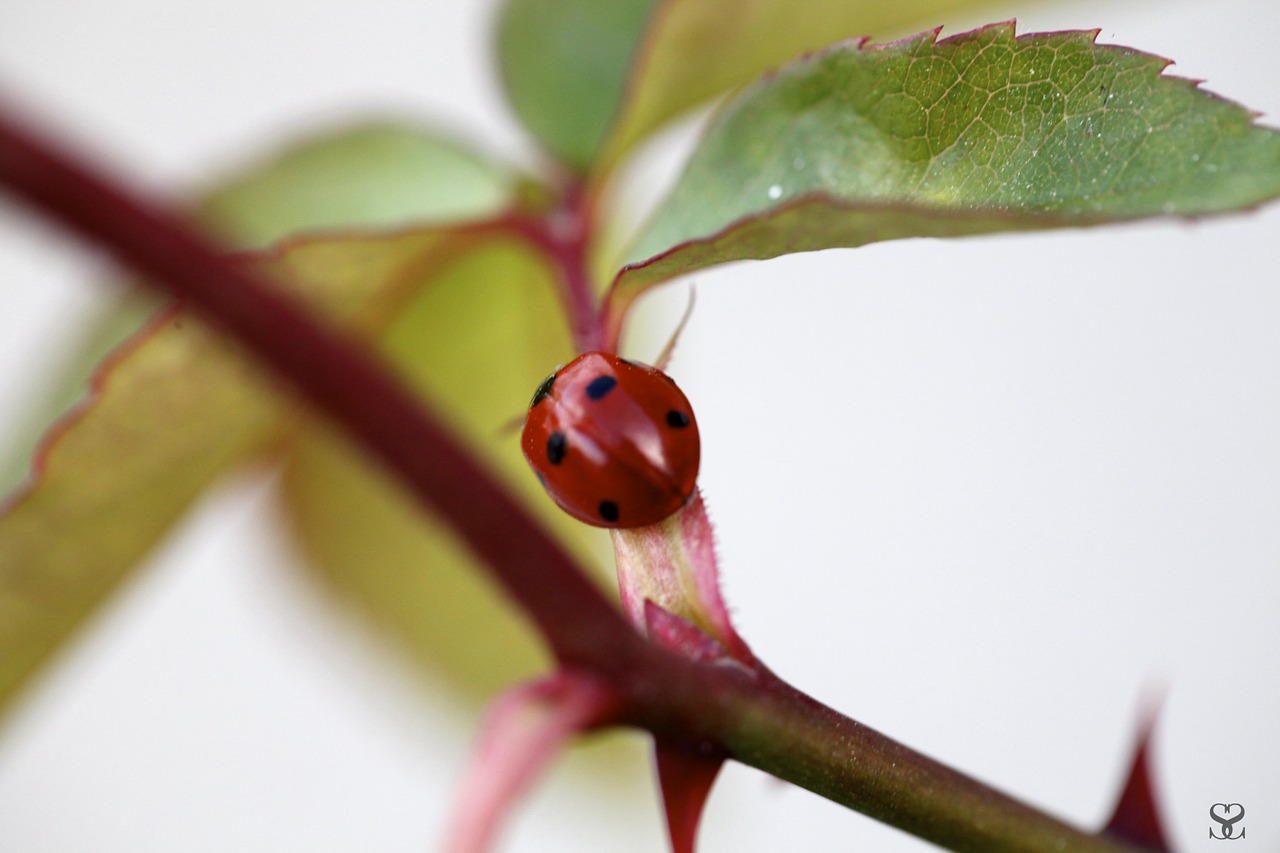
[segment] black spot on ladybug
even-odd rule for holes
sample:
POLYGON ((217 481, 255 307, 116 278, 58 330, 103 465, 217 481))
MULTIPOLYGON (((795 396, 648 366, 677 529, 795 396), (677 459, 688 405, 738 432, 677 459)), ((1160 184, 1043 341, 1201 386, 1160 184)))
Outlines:
POLYGON ((601 399, 609 393, 617 384, 617 378, 607 375, 601 375, 592 380, 586 387, 586 393, 589 399, 593 400, 597 400, 601 399))
POLYGON ((556 379, 556 374, 552 374, 545 379, 539 386, 533 396, 530 406, 531 409, 536 406, 546 398, 551 392, 556 379))
POLYGON ((690 422, 689 416, 682 412, 675 410, 669 410, 666 416, 666 421, 669 426, 675 428, 684 428, 688 426, 690 422))
POLYGON ((565 455, 567 448, 567 440, 565 434, 559 431, 553 431, 548 438, 547 443, 547 453, 548 461, 553 465, 559 465, 562 461, 565 455))
POLYGON ((619 517, 619 510, 617 504, 611 501, 602 501, 598 508, 600 516, 605 520, 611 522, 616 522, 619 517))

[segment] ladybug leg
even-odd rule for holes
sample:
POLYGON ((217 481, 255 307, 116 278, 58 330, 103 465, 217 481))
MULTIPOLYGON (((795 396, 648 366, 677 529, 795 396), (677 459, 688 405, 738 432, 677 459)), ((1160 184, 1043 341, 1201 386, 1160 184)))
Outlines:
POLYGON ((499 439, 504 439, 511 435, 515 434, 521 430, 527 418, 526 412, 500 424, 495 430, 495 437, 499 439))
POLYGON ((671 337, 652 365, 660 370, 665 372, 679 338, 690 318, 696 301, 695 287, 691 284, 689 290, 689 299, 685 310, 671 337))

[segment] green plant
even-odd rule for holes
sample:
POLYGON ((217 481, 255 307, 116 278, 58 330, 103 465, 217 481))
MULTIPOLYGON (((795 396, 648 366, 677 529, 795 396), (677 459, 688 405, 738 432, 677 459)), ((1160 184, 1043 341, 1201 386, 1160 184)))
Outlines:
MULTIPOLYGON (((349 264, 347 255, 354 246, 366 254, 360 256, 360 279, 372 284, 383 283, 388 277, 387 273, 370 275, 370 269, 379 269, 375 264, 384 264, 383 269, 388 269, 392 272, 406 260, 406 254, 416 260, 418 255, 427 256, 436 250, 436 233, 426 233, 400 238, 385 238, 385 240, 305 241, 297 244, 297 249, 284 257, 284 264, 298 266, 306 264, 309 256, 312 269, 330 270, 337 269, 337 263, 349 264)), ((430 388, 439 397, 448 397, 449 389, 454 388, 454 393, 474 391, 477 382, 458 369, 477 364, 469 352, 467 359, 458 359, 457 365, 447 361, 451 356, 457 357, 460 341, 452 337, 439 342, 442 352, 422 352, 418 349, 431 343, 422 341, 419 328, 408 321, 404 321, 409 332, 401 332, 398 337, 389 330, 385 336, 385 344, 394 355, 412 356, 415 361, 428 366, 447 366, 448 370, 443 380, 438 378, 428 379, 428 382, 440 383, 443 387, 430 388), (455 387, 448 383, 456 383, 455 387)), ((748 174, 732 174, 719 163, 715 168, 704 170, 705 184, 694 184, 698 199, 730 199, 726 196, 718 196, 713 193, 730 193, 746 189, 752 193, 751 198, 767 206, 786 200, 786 193, 791 191, 766 173, 760 174, 755 168, 748 174), (716 183, 720 178, 730 178, 727 184, 716 183), (753 179, 764 182, 753 187, 753 179), (779 188, 775 196, 773 191, 774 187, 779 188)), ((485 365, 483 377, 498 377, 503 364, 512 365, 511 375, 502 378, 510 380, 515 391, 508 392, 504 389, 505 396, 495 396, 494 401, 486 401, 491 408, 482 415, 476 415, 478 425, 468 424, 470 435, 484 434, 489 425, 500 420, 499 416, 509 416, 512 393, 525 398, 535 380, 557 360, 562 360, 563 356, 530 357, 520 370, 526 370, 530 377, 517 377, 515 365, 525 363, 513 359, 499 348, 497 354, 500 365, 485 365)), ((511 276, 530 265, 530 260, 516 252, 504 250, 495 250, 494 254, 469 261, 463 261, 463 265, 451 267, 451 274, 464 278, 463 283, 473 280, 504 280, 503 275, 511 276)), ((526 229, 539 227, 536 215, 551 201, 547 195, 531 192, 524 196, 527 207, 519 213, 528 215, 517 220, 504 220, 490 228, 471 229, 467 233, 468 239, 499 234, 515 233, 517 237, 530 232, 526 229)), ((420 629, 425 632, 419 638, 411 633, 420 608, 406 608, 407 612, 400 612, 393 609, 397 602, 416 602, 399 588, 395 588, 393 596, 377 603, 379 607, 384 608, 383 621, 389 621, 396 615, 411 635, 410 640, 417 640, 421 646, 430 648, 433 638, 430 634, 430 626, 420 629)), ((944 231, 968 229, 973 223, 969 216, 905 216, 891 211, 891 228, 908 227, 912 228, 939 227, 944 231)), ((819 225, 837 222, 837 240, 843 242, 855 242, 859 239, 849 237, 850 232, 856 234, 861 221, 857 215, 848 214, 833 217, 831 210, 819 210, 820 216, 805 221, 804 228, 797 228, 794 233, 806 237, 811 236, 819 225)), ((1227 206, 1237 205, 1254 197, 1264 197, 1270 194, 1265 182, 1267 169, 1255 163, 1247 163, 1243 154, 1228 156, 1222 163, 1241 165, 1248 176, 1248 190, 1256 192, 1257 196, 1236 196, 1223 203, 1227 206)), ((1093 210, 1071 212, 1065 223, 1055 219, 1062 212, 1052 208, 1056 200, 1040 194, 1034 201, 1039 205, 1029 225, 1074 224, 1087 221, 1093 210), (1084 219, 1070 218, 1079 215, 1084 219)), ((319 456, 319 460, 302 467, 294 467, 292 477, 311 476, 327 483, 338 482, 334 478, 343 471, 339 468, 336 475, 333 468, 340 466, 343 462, 332 461, 332 451, 325 451, 322 443, 321 450, 311 450, 319 456)), ((580 312, 576 328, 579 335, 580 346, 596 346, 591 336, 611 337, 617 326, 616 321, 597 327, 580 312)), ((336 575, 333 583, 354 587, 363 578, 383 571, 404 570, 407 566, 374 566, 360 565, 361 575, 336 575)), ((499 334, 493 330, 477 335, 474 343, 481 354, 491 352, 507 339, 507 327, 499 324, 499 334)), ((1036 175, 1037 180, 1032 182, 1032 190, 1050 192, 1057 189, 1057 178, 1062 177, 1058 169, 1051 169, 1045 173, 1036 175)), ((803 177, 809 177, 805 173, 805 168, 795 169, 794 165, 797 158, 804 159, 806 167, 812 166, 813 155, 801 148, 800 154, 788 149, 781 167, 793 169, 803 177)), ((460 316, 475 316, 475 310, 491 306, 494 301, 492 296, 476 295, 477 305, 463 305, 449 306, 460 312, 460 316)), ((314 483, 304 489, 297 479, 292 479, 298 501, 307 500, 308 497, 325 496, 323 485, 317 489, 314 483)), ((660 218, 654 228, 668 228, 670 233, 685 236, 684 228, 689 227, 689 223, 669 217, 665 219, 660 218)), ((722 145, 734 146, 741 141, 750 140, 750 130, 759 125, 753 122, 744 133, 722 133, 722 145)), ((583 128, 577 128, 566 140, 552 143, 561 146, 568 156, 581 156, 581 152, 572 150, 583 128)), ((219 411, 229 411, 241 415, 254 411, 247 407, 248 400, 240 400, 235 407, 226 403, 219 406, 219 411)), ((210 438, 225 438, 229 433, 226 425, 220 421, 210 420, 214 434, 210 438)), ((1205 205, 1207 196, 1198 190, 1184 199, 1180 196, 1174 200, 1179 203, 1188 199, 1195 205, 1205 205)), ((1155 165, 1177 163, 1184 163, 1185 158, 1179 155, 1153 159, 1155 165)), ((794 207, 796 216, 810 216, 816 207, 824 207, 819 204, 794 207)), ((805 509, 805 516, 814 511, 806 506, 802 493, 792 501, 782 501, 805 509)), ((340 278, 334 282, 338 287, 340 295, 349 296, 349 280, 340 278)), ((201 389, 201 396, 197 398, 196 403, 206 403, 214 399, 207 386, 201 389)), ((246 393, 238 379, 227 386, 227 393, 246 393)), ((772 251, 764 240, 749 248, 749 252, 772 251), (760 243, 764 243, 764 249, 760 248, 760 243)), ((429 307, 419 307, 420 315, 428 313, 438 313, 442 306, 425 304, 429 307)), ((1275 134, 1257 132, 1248 135, 1250 139, 1255 137, 1259 140, 1270 140, 1275 134)), ((514 324, 527 317, 525 312, 517 316, 495 321, 514 324)), ((567 351, 562 343, 540 341, 539 346, 551 348, 559 346, 559 351, 567 351)), ((736 151, 720 163, 731 163, 741 159, 742 151, 736 151)), ((977 224, 978 229, 992 227, 992 221, 983 216, 977 224)), ((560 259, 573 256, 564 254, 562 245, 557 245, 557 251, 549 254, 560 259)), ((542 308, 544 316, 556 316, 556 307, 549 305, 542 308)), ((215 370, 219 368, 218 362, 203 360, 196 362, 215 370)), ((516 488, 527 488, 531 496, 535 496, 535 488, 530 488, 527 478, 516 488)), ((333 511, 321 507, 317 512, 327 519, 333 516, 333 511)), ((1195 142, 1194 137, 1189 137, 1185 134, 1179 134, 1178 143, 1195 142)), ((663 238, 652 237, 656 244, 672 242, 673 238, 669 235, 663 238)), ((420 578, 424 573, 414 564, 410 569, 413 577, 420 578)), ((1133 211, 1126 209, 1122 211, 1102 212, 1102 218, 1118 213, 1129 214, 1133 211)), ((1085 43, 1077 38, 1067 44, 1073 50, 1085 43)), ((1164 210, 1164 205, 1173 203, 1163 197, 1157 204, 1156 210, 1164 210)), ((389 315, 375 313, 371 321, 386 321, 389 315)), ((328 531, 328 525, 320 525, 321 530, 314 530, 311 535, 320 535, 328 531)), ((454 417, 459 408, 450 402, 447 409, 454 417)), ((260 210, 262 206, 261 201, 255 199, 249 207, 260 210)), ((542 516, 546 524, 557 524, 549 514, 542 516)), ((1178 207, 1175 211, 1199 210, 1204 207, 1178 207)), ((535 235, 535 240, 544 240, 543 246, 550 244, 544 241, 548 234, 535 235)), ((110 518, 110 525, 114 527, 119 524, 117 515, 110 518)), ((687 203, 673 208, 678 211, 691 209, 687 203)), ((430 257, 430 268, 427 272, 434 272, 435 257, 430 257)), ((569 595, 562 590, 556 590, 556 597, 561 598, 569 595)), ((1176 90, 1179 86, 1165 83, 1161 86, 1172 86, 1171 90, 1159 90, 1167 92, 1176 90)), ((367 557, 366 546, 361 546, 360 557, 367 557)), ((308 282, 315 283, 315 275, 306 275, 308 282)), ((206 450, 201 452, 202 459, 211 459, 206 450)), ((148 397, 154 397, 155 388, 148 388, 148 397)), ((185 385, 189 382, 189 375, 181 375, 185 385)), ((1203 154, 1203 149, 1193 149, 1193 154, 1203 154)), ((1074 144, 1070 149, 1071 154, 1079 150, 1074 144)), ((768 340, 768 333, 762 333, 758 336, 768 340)), ((202 439, 201 447, 207 447, 207 439, 202 439)), ((479 169, 482 184, 485 170, 479 169)), ((1105 163, 1100 167, 1101 173, 1106 173, 1105 163)), ((562 127, 558 122, 552 122, 552 127, 562 127)), ((338 548, 342 542, 332 544, 331 548, 338 548)), ((1272 145, 1272 142, 1260 142, 1260 145, 1272 145)), ((612 315, 614 319, 620 318, 621 313, 612 315)), ((456 234, 451 234, 447 239, 452 241, 456 234)), ((1103 92, 1108 97, 1112 97, 1112 92, 1103 92)), ((450 174, 456 174, 457 170, 454 166, 450 174)), ((521 467, 517 459, 513 467, 521 467)), ((380 584, 388 584, 388 580, 380 580, 380 584)), ((452 243, 443 243, 453 250, 452 243)), ((179 330, 188 334, 194 334, 188 330, 179 330)), ((1198 100, 1204 105, 1211 101, 1198 100)), ((172 463, 167 460, 161 468, 172 463)), ((963 844, 963 841, 951 841, 956 844, 963 844)), ((597 44, 593 37, 589 44, 597 44)), ((735 206, 734 213, 742 213, 735 206)), ((827 231, 827 240, 833 240, 827 231)), ((813 137, 806 133, 805 140, 813 137)), ((1006 186, 1006 182, 1000 182, 999 186, 1006 186)), ((924 233, 934 233, 925 228, 924 233)), ((572 273, 573 269, 571 265, 567 270, 572 273)), ((494 676, 495 681, 503 676, 494 676)), ((1033 69, 1032 65, 1028 65, 1028 70, 1033 69)), ((708 146, 706 150, 712 150, 712 146, 708 146)), ((1080 186, 1078 181, 1072 186, 1080 186)), ((422 277, 426 278, 426 273, 421 273, 422 277)), ((1163 156, 1167 151, 1160 151, 1163 156)), ((696 181, 696 176, 689 181, 696 181)), ((884 211, 877 211, 878 216, 884 211)), ((485 653, 480 649, 481 656, 485 653)))

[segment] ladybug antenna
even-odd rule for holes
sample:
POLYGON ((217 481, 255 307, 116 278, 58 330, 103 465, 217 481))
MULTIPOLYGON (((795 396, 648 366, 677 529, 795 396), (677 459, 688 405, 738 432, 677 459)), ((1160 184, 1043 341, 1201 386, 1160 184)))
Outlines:
POLYGON ((696 301, 696 292, 694 286, 690 284, 688 302, 682 316, 665 347, 659 354, 653 366, 665 372, 679 338, 690 318, 696 301))

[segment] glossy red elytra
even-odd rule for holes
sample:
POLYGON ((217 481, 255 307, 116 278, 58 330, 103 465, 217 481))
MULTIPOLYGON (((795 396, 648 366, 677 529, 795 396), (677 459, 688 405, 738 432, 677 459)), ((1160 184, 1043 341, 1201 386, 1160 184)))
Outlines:
POLYGON ((565 511, 588 524, 605 527, 636 527, 660 521, 682 507, 695 489, 700 457, 700 439, 689 400, 668 376, 656 368, 600 352, 586 352, 547 378, 535 392, 522 432, 522 452, 553 500, 565 511))

